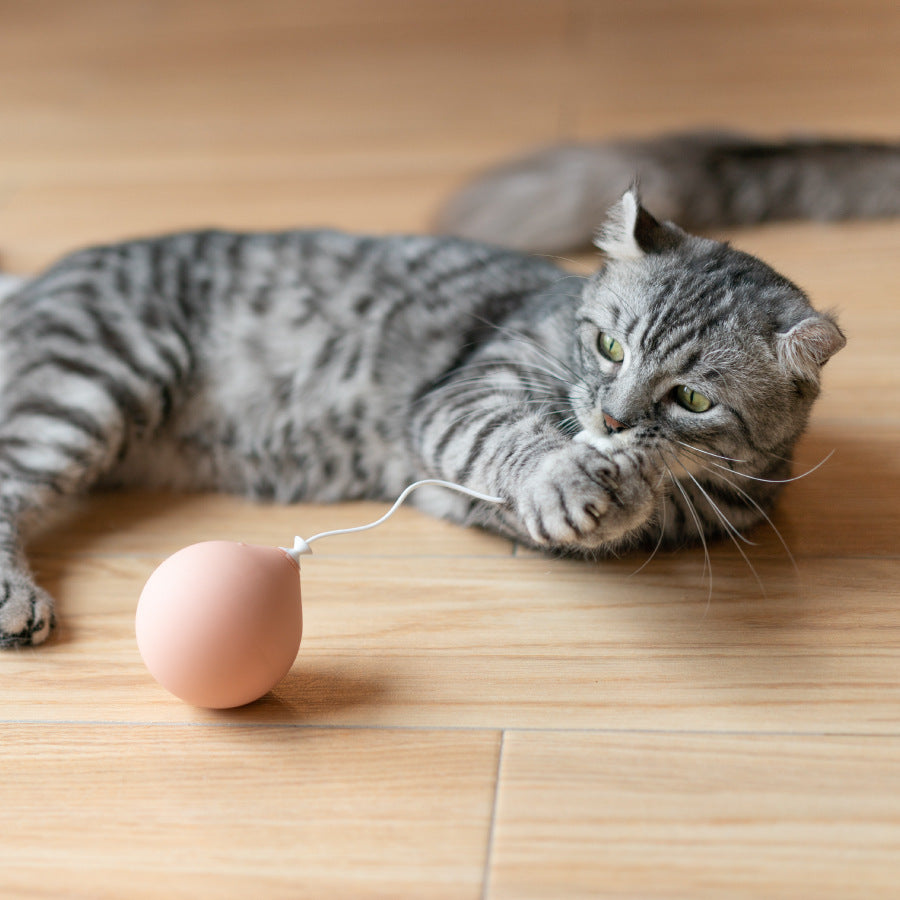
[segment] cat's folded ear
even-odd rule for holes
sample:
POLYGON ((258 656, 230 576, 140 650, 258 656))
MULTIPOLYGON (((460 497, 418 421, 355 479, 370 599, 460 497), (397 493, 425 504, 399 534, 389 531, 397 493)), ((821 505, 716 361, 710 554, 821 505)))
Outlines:
POLYGON ((660 223, 641 204, 637 185, 633 184, 609 211, 606 219, 595 235, 594 243, 609 259, 638 259, 647 254, 660 253, 673 249, 681 242, 685 233, 670 223, 660 223))
POLYGON ((817 382, 819 370, 833 354, 839 351, 846 344, 846 338, 832 316, 813 311, 811 315, 784 331, 776 334, 776 352, 783 367, 790 372, 803 380, 817 382))

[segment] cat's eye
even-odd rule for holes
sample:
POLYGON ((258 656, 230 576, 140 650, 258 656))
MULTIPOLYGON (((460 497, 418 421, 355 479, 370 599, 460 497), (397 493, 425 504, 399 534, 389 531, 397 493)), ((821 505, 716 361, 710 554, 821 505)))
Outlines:
POLYGON ((624 349, 620 342, 605 332, 601 332, 598 336, 597 343, 598 349, 602 356, 615 363, 621 363, 624 358, 624 349))
POLYGON ((705 395, 686 385, 679 385, 675 390, 675 400, 684 408, 695 413, 701 413, 705 412, 711 408, 713 404, 711 400, 705 395))

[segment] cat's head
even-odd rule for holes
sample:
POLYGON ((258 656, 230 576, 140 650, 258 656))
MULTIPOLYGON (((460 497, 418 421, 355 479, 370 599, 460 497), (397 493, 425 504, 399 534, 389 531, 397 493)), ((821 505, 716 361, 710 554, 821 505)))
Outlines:
POLYGON ((799 288, 758 259, 719 242, 690 235, 673 224, 658 222, 642 205, 634 187, 619 200, 595 239, 606 258, 605 266, 587 282, 578 314, 578 349, 584 381, 573 391, 572 402, 582 427, 591 434, 619 433, 653 437, 676 449, 684 444, 733 459, 748 460, 757 471, 769 470, 768 462, 786 458, 803 429, 819 387, 820 368, 846 341, 832 316, 816 311, 799 288))

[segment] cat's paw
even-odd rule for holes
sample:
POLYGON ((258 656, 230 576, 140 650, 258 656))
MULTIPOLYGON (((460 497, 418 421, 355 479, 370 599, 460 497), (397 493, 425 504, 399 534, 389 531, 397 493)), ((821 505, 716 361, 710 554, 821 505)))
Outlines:
POLYGON ((591 549, 617 540, 647 521, 655 509, 659 479, 657 472, 640 455, 620 446, 611 446, 604 451, 588 442, 575 441, 543 457, 523 485, 518 511, 527 534, 536 545, 591 549))
POLYGON ((53 600, 47 592, 36 585, 26 573, 8 572, 0 575, 0 648, 9 648, 40 644, 47 638, 54 624, 53 600))

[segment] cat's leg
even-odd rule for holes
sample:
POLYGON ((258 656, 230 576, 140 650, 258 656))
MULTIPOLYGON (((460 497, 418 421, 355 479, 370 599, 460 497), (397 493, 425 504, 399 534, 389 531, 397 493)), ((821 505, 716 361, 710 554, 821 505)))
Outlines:
POLYGON ((6 311, 0 327, 0 648, 41 643, 48 635, 54 622, 53 601, 46 591, 36 585, 27 563, 22 544, 22 529, 70 496, 84 492, 113 467, 129 447, 149 442, 170 405, 178 354, 174 351, 165 352, 142 335, 135 322, 112 312, 105 319, 72 296, 48 296, 6 311))
POLYGON ((107 467, 110 453, 115 451, 118 435, 97 414, 97 410, 88 411, 75 401, 71 383, 63 385, 58 398, 29 392, 16 402, 6 403, 0 429, 0 646, 7 647, 41 642, 47 637, 54 621, 53 602, 47 592, 34 583, 22 547, 22 529, 30 520, 52 508, 65 496, 87 488, 107 467))
POLYGON ((6 274, 0 272, 0 301, 20 288, 24 284, 25 279, 20 277, 6 274))
POLYGON ((563 434, 524 391, 485 388, 483 370, 476 390, 464 373, 457 380, 458 390, 452 381, 418 402, 410 421, 410 440, 425 473, 506 498, 502 507, 473 504, 455 516, 512 534, 536 546, 586 551, 620 545, 648 525, 660 507, 663 485, 660 463, 648 446, 635 447, 629 435, 576 439, 563 434))

